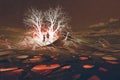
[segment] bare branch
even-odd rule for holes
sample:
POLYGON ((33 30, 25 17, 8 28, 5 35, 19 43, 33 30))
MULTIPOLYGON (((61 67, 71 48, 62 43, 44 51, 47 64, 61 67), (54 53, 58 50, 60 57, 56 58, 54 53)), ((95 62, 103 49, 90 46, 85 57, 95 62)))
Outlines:
POLYGON ((44 17, 42 11, 39 11, 35 9, 31 8, 30 10, 29 8, 27 15, 26 13, 26 18, 24 20, 25 24, 27 24, 29 26, 35 27, 34 28, 36 27, 40 32, 41 28, 41 27, 43 20, 44 17), (33 26, 33 25, 34 25, 35 26, 33 26))

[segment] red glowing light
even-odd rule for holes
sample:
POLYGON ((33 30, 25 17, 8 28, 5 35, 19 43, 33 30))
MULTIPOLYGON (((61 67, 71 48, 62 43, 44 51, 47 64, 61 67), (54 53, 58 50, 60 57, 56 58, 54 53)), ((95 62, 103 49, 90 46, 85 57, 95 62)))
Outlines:
POLYGON ((11 67, 9 68, 0 68, 0 72, 7 71, 15 70, 19 68, 15 67, 11 67))
POLYGON ((103 72, 107 72, 108 70, 106 68, 100 67, 99 70, 103 72))
POLYGON ((44 64, 42 65, 37 65, 31 69, 34 71, 35 69, 35 71, 38 70, 44 70, 51 69, 49 70, 54 69, 61 66, 58 64, 45 65, 44 64))
POLYGON ((62 69, 68 69, 72 67, 69 65, 62 67, 62 69))
POLYGON ((88 57, 80 57, 80 60, 88 60, 88 57))
POLYGON ((83 65, 83 68, 88 69, 90 69, 94 67, 94 65, 90 65, 86 64, 87 65, 83 65))

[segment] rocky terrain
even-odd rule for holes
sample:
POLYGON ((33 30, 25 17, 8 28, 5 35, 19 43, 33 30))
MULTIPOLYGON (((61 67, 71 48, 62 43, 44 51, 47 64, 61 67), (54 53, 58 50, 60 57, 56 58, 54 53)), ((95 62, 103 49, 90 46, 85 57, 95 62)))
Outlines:
POLYGON ((120 43, 119 27, 120 23, 119 20, 113 20, 106 23, 98 24, 102 26, 99 26, 95 25, 91 27, 92 31, 90 29, 90 31, 86 33, 72 34, 75 36, 71 37, 69 35, 69 38, 64 44, 58 40, 57 44, 58 43, 62 43, 64 45, 53 44, 48 46, 40 47, 36 48, 36 50, 31 50, 33 49, 29 48, 18 47, 17 43, 24 37, 25 33, 26 32, 21 29, 15 28, 14 29, 10 28, 3 28, 5 27, 0 28, 0 76, 0 80, 51 80, 120 80, 120 47, 119 43, 120 43), (112 29, 113 33, 110 33, 112 29), (114 30, 116 29, 117 31, 114 30))

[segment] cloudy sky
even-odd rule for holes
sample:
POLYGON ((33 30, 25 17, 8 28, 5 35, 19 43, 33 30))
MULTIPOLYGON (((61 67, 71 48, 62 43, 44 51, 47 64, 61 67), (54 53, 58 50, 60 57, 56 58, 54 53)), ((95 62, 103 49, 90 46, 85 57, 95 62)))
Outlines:
POLYGON ((73 30, 79 31, 83 31, 88 28, 89 25, 94 24, 99 22, 103 22, 108 20, 110 18, 120 18, 120 0, 0 0, 0 26, 11 26, 22 27, 24 26, 23 21, 23 16, 26 11, 29 7, 36 7, 40 9, 47 9, 51 6, 52 7, 54 7, 58 5, 62 6, 64 9, 68 14, 71 18, 71 25, 73 30))

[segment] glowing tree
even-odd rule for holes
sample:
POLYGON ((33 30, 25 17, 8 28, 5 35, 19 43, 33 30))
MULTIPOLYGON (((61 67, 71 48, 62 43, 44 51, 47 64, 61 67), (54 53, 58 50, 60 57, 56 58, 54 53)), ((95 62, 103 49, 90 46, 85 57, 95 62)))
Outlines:
POLYGON ((67 26, 68 28, 68 22, 69 18, 64 14, 66 13, 62 11, 62 8, 58 7, 56 8, 51 8, 44 12, 40 10, 35 9, 31 8, 33 9, 29 9, 29 11, 26 16, 24 20, 25 24, 29 26, 33 29, 32 32, 33 37, 32 35, 32 37, 34 41, 37 45, 42 46, 48 45, 52 43, 57 40, 60 36, 60 35, 67 26))

